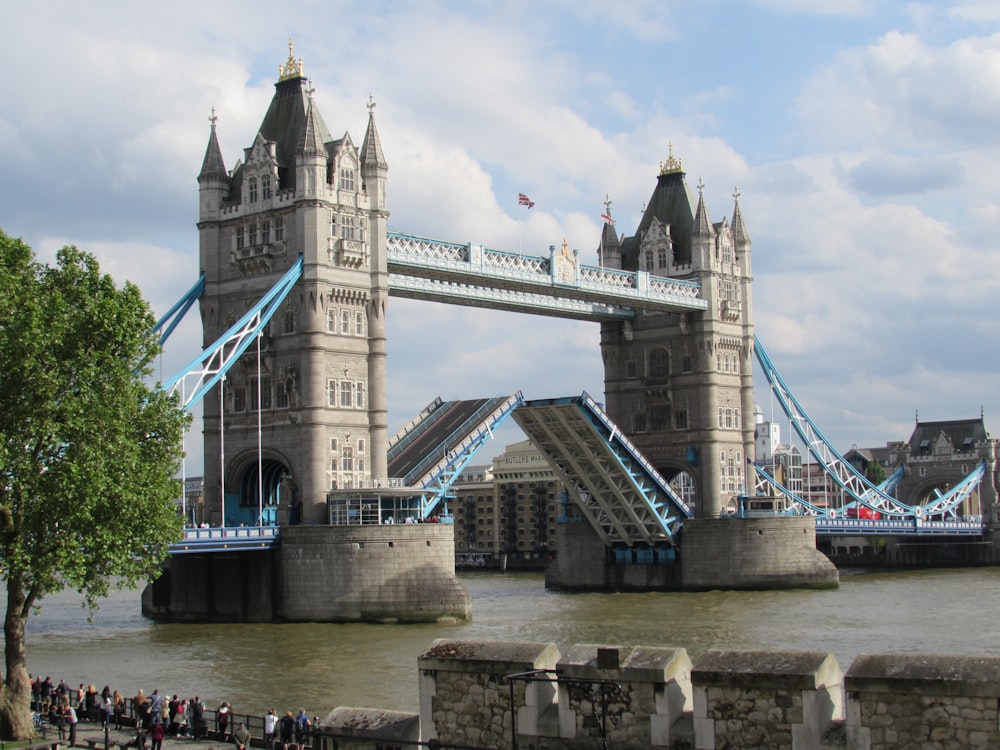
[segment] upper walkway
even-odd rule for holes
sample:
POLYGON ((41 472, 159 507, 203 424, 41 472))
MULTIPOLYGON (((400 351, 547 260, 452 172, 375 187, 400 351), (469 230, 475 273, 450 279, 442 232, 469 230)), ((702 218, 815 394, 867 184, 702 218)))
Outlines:
POLYGON ((401 297, 582 320, 635 319, 637 309, 664 311, 701 311, 708 308, 699 283, 657 276, 644 271, 632 272, 581 264, 576 252, 564 246, 558 251, 553 245, 547 258, 491 249, 472 243, 464 245, 392 232, 387 233, 387 253, 391 295, 401 297))

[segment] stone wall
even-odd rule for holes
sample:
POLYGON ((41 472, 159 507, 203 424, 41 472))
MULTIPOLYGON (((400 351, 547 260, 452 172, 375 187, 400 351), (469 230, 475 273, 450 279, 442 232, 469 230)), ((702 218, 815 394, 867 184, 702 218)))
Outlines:
MULTIPOLYGON (((963 657, 899 654, 858 657, 845 676, 833 656, 825 652, 745 651, 708 651, 692 663, 684 649, 582 645, 569 647, 564 655, 551 643, 438 640, 418 659, 420 695, 419 741, 472 748, 511 749, 536 747, 594 750, 604 747, 668 750, 762 748, 797 750, 884 750, 907 747, 935 750, 958 748, 1000 748, 1000 657, 963 657)), ((373 709, 338 709, 320 725, 320 749, 331 750, 335 746, 369 750, 395 742, 404 747, 413 742, 415 715, 394 714, 391 723, 380 717, 390 713, 373 709), (388 724, 406 727, 405 735, 393 736, 388 724)))
POLYGON ((845 675, 845 687, 849 698, 847 731, 850 747, 859 750, 885 750, 902 747, 938 748, 1000 748, 1000 716, 997 711, 1000 694, 1000 657, 983 657, 898 654, 859 655, 845 675))

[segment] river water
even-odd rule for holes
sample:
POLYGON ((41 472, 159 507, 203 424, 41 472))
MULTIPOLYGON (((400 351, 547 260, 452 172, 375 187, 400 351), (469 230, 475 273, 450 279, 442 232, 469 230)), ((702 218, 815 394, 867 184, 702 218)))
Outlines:
POLYGON ((324 716, 337 705, 418 711, 417 658, 436 638, 518 640, 552 642, 563 648, 575 643, 685 647, 693 659, 711 648, 820 650, 833 652, 844 671, 858 653, 905 652, 1000 655, 1000 567, 893 573, 846 574, 838 590, 806 591, 674 593, 562 593, 545 590, 542 574, 461 573, 460 577, 473 596, 473 621, 454 625, 270 624, 161 624, 141 617, 138 591, 117 592, 103 602, 91 621, 74 591, 44 599, 40 614, 29 621, 27 644, 29 672, 65 679, 71 686, 93 682, 100 690, 106 683, 130 696, 140 688, 188 697, 199 694, 211 709, 226 698, 238 713, 261 713, 270 707, 324 716))

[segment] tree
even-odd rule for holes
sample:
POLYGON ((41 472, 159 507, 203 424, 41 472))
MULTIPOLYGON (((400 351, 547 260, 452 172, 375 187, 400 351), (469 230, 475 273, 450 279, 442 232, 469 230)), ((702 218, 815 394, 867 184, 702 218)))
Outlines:
POLYGON ((182 523, 173 501, 182 490, 175 477, 182 458, 182 436, 189 419, 175 396, 147 384, 159 349, 151 310, 132 283, 118 289, 110 276, 101 274, 95 258, 70 246, 59 251, 55 267, 38 263, 30 247, 0 231, 0 556, 0 573, 6 582, 5 670, 0 688, 0 737, 24 740, 32 735, 29 677, 25 657, 25 627, 28 617, 44 596, 71 586, 81 592, 91 609, 112 588, 133 587, 156 576, 169 544, 181 538, 182 523))
POLYGON ((865 468, 865 475, 869 482, 875 485, 881 484, 886 478, 885 470, 881 462, 874 458, 873 460, 869 461, 865 468))

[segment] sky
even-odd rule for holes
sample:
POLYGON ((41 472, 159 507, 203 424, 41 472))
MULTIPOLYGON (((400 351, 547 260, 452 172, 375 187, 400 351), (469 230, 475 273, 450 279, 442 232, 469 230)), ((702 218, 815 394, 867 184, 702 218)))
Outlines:
MULTIPOLYGON (((315 99, 331 133, 363 140, 370 95, 387 163, 390 230, 540 255, 565 241, 595 266, 606 195, 620 233, 632 235, 669 151, 682 160, 692 189, 702 180, 712 221, 732 216, 735 188, 752 242, 755 331, 791 392, 838 451, 908 439, 915 422, 985 417, 988 428, 1000 430, 1000 322, 991 305, 1000 298, 1000 148, 1000 3, 983 0, 920 2, 877 0, 528 0, 439 2, 316 0, 142 3, 6 2, 0 32, 0 65, 8 72, 0 96, 0 230, 25 239, 46 262, 66 243, 93 253, 115 280, 135 282, 158 314, 167 311, 198 278, 198 181, 213 106, 225 162, 230 169, 250 146, 268 106, 290 40, 315 88, 315 99), (533 209, 518 208, 518 192, 531 196, 533 209)), ((529 399, 604 393, 597 324, 394 299, 388 312, 389 431, 395 431, 437 396, 447 400, 522 392, 529 399)), ((190 315, 168 343, 159 367, 164 380, 196 357, 202 340, 197 315, 190 315)), ((486 460, 522 436, 511 425, 477 456, 486 460)), ((767 419, 782 420, 758 372, 756 394, 767 419)), ((192 472, 200 471, 198 425, 188 442, 192 472)))

